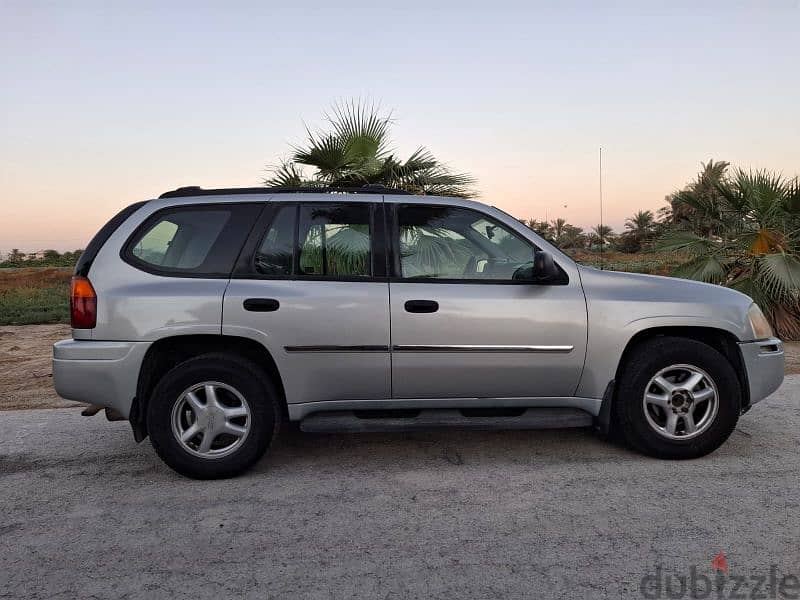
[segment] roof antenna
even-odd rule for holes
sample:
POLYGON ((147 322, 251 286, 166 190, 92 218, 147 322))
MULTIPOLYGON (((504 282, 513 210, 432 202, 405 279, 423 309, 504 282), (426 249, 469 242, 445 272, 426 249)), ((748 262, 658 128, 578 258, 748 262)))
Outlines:
POLYGON ((600 211, 600 223, 599 227, 600 249, 600 258, 599 262, 601 271, 603 268, 603 253, 604 245, 603 222, 603 201, 602 178, 602 146, 599 149, 599 189, 600 211))

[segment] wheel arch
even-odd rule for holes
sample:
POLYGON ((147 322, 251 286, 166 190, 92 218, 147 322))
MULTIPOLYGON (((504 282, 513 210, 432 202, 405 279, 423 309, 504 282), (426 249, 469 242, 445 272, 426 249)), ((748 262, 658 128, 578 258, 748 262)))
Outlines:
POLYGON ((614 379, 618 379, 625 362, 638 345, 651 339, 668 336, 690 339, 706 344, 719 352, 730 362, 736 372, 742 389, 744 406, 749 405, 748 391, 749 387, 742 357, 737 338, 730 332, 719 328, 696 326, 665 326, 649 328, 642 330, 633 335, 626 345, 619 360, 614 379))
POLYGON ((167 337, 158 340, 151 345, 143 360, 138 379, 136 396, 131 407, 129 419, 137 442, 141 441, 147 437, 146 413, 151 394, 159 380, 171 369, 182 362, 193 357, 212 352, 218 352, 246 358, 264 369, 279 393, 282 410, 286 413, 286 396, 282 377, 273 356, 264 345, 250 338, 226 335, 200 334, 167 337))
POLYGON ((746 371, 736 336, 724 329, 706 326, 674 326, 670 325, 646 328, 636 332, 627 342, 621 354, 612 380, 608 383, 599 415, 597 421, 597 429, 606 436, 609 432, 613 420, 612 413, 613 404, 616 399, 616 383, 619 379, 623 368, 632 353, 638 346, 647 341, 665 336, 691 339, 705 344, 715 349, 729 361, 737 375, 741 388, 742 408, 744 412, 750 408, 749 385, 746 371))

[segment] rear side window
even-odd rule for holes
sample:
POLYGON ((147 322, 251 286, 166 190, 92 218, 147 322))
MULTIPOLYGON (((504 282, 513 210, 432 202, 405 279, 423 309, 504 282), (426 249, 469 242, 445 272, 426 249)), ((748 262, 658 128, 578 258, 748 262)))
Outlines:
POLYGON ((263 237, 254 257, 254 268, 257 273, 270 277, 292 277, 337 279, 366 278, 373 276, 371 208, 369 204, 355 203, 337 204, 319 204, 285 205, 278 210, 263 237))
POLYGON ((178 212, 163 217, 141 236, 132 249, 132 254, 140 260, 154 266, 179 269, 194 269, 202 265, 223 229, 231 217, 231 212, 227 210, 209 211, 198 210, 178 212))
POLYGON ((227 276, 230 272, 237 256, 261 207, 255 204, 213 205, 189 206, 164 210, 153 215, 132 235, 123 253, 127 261, 143 270, 157 274, 180 276, 206 277, 227 276))
POLYGON ((302 275, 332 277, 368 277, 372 274, 370 249, 371 245, 370 218, 369 206, 364 204, 347 204, 335 206, 301 206, 299 226, 299 271, 302 275))

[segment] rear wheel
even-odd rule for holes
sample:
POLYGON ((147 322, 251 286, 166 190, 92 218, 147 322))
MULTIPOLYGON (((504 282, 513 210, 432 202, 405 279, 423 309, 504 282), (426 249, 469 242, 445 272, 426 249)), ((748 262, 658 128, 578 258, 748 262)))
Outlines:
POLYGON ((189 477, 201 479, 221 478, 237 475, 252 466, 264 453, 277 432, 280 416, 278 400, 273 387, 261 369, 249 361, 223 354, 206 354, 183 362, 168 372, 157 385, 148 404, 147 423, 152 445, 164 462, 176 471, 189 477))
POLYGON ((740 383, 729 361, 715 349, 698 341, 684 338, 661 337, 638 344, 631 352, 619 378, 615 406, 615 416, 620 432, 629 445, 643 453, 661 458, 676 459, 696 458, 714 451, 730 436, 737 422, 741 405, 740 383))

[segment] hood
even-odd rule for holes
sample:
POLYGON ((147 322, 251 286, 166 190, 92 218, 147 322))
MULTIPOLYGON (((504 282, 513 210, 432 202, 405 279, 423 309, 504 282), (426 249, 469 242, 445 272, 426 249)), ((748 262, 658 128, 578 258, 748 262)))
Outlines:
POLYGON ((658 301, 694 304, 698 303, 719 304, 740 306, 746 311, 753 301, 750 297, 740 292, 718 285, 672 277, 602 270, 592 267, 578 265, 579 271, 587 298, 599 294, 605 297, 616 297, 631 301, 640 300, 646 302, 658 301))

